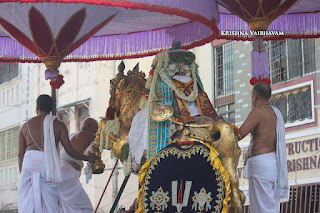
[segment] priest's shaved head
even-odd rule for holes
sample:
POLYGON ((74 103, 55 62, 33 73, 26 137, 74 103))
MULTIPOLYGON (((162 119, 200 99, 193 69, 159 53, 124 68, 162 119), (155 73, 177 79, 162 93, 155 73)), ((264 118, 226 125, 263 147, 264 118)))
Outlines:
POLYGON ((97 120, 96 120, 92 118, 88 117, 89 118, 86 118, 83 122, 81 130, 86 131, 88 131, 95 134, 98 130, 98 124, 97 120))
POLYGON ((271 88, 269 84, 265 82, 260 82, 256 84, 255 84, 253 88, 253 91, 256 92, 259 97, 269 100, 271 96, 271 88))

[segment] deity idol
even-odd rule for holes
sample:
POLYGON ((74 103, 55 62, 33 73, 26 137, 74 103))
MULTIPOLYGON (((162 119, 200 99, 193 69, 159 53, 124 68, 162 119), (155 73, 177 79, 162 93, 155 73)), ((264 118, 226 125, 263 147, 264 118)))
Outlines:
POLYGON ((152 65, 152 69, 149 74, 140 105, 140 110, 133 119, 131 129, 129 135, 129 141, 130 149, 135 159, 136 163, 140 164, 140 160, 145 150, 146 152, 147 160, 154 156, 163 148, 171 142, 170 136, 171 136, 175 127, 172 118, 179 122, 186 124, 195 122, 195 117, 201 115, 205 115, 217 120, 221 119, 217 114, 204 90, 202 83, 200 79, 195 61, 195 55, 189 51, 181 49, 181 43, 175 42, 172 49, 158 54, 153 61, 152 65))

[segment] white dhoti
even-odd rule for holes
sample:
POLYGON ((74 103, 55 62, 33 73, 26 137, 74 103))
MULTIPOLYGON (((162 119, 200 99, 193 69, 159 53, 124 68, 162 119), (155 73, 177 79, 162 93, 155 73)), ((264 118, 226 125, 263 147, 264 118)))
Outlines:
POLYGON ((244 172, 244 177, 249 179, 249 192, 250 212, 257 213, 278 213, 280 210, 280 201, 285 202, 289 200, 290 190, 288 180, 287 157, 285 139, 285 127, 282 115, 280 111, 276 107, 272 107, 277 117, 276 132, 276 152, 268 153, 255 156, 248 159, 244 172))
POLYGON ((275 152, 263 154, 252 157, 248 159, 244 173, 244 177, 249 178, 249 192, 250 212, 257 213, 278 213, 280 210, 280 201, 277 184, 278 184, 277 160, 275 152))
POLYGON ((19 213, 59 213, 59 184, 54 182, 48 182, 46 175, 46 165, 43 152, 34 150, 30 150, 25 153, 19 182, 18 195, 19 213))
POLYGON ((81 183, 79 179, 81 172, 73 168, 69 163, 65 161, 61 161, 62 182, 60 185, 60 200, 59 198, 60 206, 60 213, 93 213, 94 211, 90 200, 87 194, 83 188, 81 183))

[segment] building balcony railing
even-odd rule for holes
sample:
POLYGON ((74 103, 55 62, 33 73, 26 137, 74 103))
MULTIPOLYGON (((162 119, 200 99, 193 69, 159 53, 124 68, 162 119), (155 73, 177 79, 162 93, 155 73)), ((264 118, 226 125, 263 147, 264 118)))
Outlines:
POLYGON ((276 93, 272 95, 270 105, 277 107, 280 111, 283 117, 286 127, 290 127, 304 124, 314 122, 315 120, 314 105, 313 82, 306 82, 302 84, 295 85, 291 88, 287 88, 284 90, 279 92, 275 91, 276 93))
MULTIPOLYGON (((320 183, 315 183, 311 184, 303 185, 291 186, 290 189, 290 194, 289 201, 287 202, 281 203, 280 209, 280 213, 319 213, 320 211, 320 205, 319 201, 320 191, 320 183)), ((244 209, 244 213, 250 213, 249 206, 245 206, 244 209)))

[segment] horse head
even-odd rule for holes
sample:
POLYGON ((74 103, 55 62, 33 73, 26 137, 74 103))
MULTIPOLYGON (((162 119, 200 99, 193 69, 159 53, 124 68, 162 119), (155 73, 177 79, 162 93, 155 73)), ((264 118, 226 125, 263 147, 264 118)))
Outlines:
POLYGON ((120 122, 120 129, 118 135, 109 134, 109 144, 108 148, 112 150, 113 154, 118 158, 122 159, 123 152, 124 148, 131 125, 132 120, 139 108, 139 104, 141 99, 143 90, 146 82, 145 75, 142 71, 139 71, 139 63, 131 70, 127 72, 127 75, 124 75, 125 64, 122 61, 118 68, 118 73, 115 78, 110 81, 110 90, 111 98, 110 96, 109 106, 113 108, 115 112, 116 118, 118 118, 120 122))
POLYGON ((125 65, 123 61, 119 64, 118 68, 118 72, 115 78, 111 80, 110 81, 110 92, 109 107, 111 107, 115 110, 116 114, 118 114, 120 110, 119 109, 120 107, 118 102, 119 102, 116 95, 118 89, 118 85, 120 81, 126 77, 124 74, 125 65))

